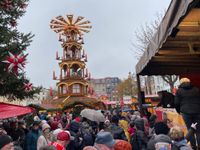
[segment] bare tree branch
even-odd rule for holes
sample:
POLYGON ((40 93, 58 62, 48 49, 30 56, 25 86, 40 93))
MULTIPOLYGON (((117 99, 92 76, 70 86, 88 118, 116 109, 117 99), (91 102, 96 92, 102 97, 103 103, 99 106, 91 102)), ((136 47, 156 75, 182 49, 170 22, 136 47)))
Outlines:
MULTIPOLYGON (((157 31, 162 20, 163 16, 163 13, 164 15, 166 11, 162 11, 164 12, 156 13, 156 18, 155 20, 150 22, 151 23, 146 23, 140 27, 141 28, 134 33, 136 41, 132 42, 131 42, 134 49, 133 48, 135 58, 138 59, 141 57, 145 50, 146 51, 154 35, 157 31)), ((171 92, 173 91, 174 85, 178 78, 178 76, 174 76, 166 75, 164 76, 162 76, 162 78, 165 82, 169 84, 171 92)))

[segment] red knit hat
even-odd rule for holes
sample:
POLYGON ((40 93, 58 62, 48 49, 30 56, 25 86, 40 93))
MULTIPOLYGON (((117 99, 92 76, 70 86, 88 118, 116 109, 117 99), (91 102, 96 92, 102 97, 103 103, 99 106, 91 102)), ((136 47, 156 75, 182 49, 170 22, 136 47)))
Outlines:
POLYGON ((66 132, 63 131, 63 132, 58 133, 57 138, 58 140, 63 141, 69 141, 70 139, 70 135, 66 132))
POLYGON ((80 117, 76 117, 75 120, 75 121, 79 123, 80 121, 81 123, 81 118, 80 117))
POLYGON ((116 142, 114 146, 114 149, 117 150, 132 150, 132 147, 130 143, 126 141, 122 140, 116 140, 116 142))

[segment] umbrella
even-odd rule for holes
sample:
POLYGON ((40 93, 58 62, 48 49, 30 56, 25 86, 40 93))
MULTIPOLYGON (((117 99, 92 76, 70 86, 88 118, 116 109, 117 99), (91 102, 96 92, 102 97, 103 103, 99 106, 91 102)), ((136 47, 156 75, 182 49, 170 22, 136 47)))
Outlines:
POLYGON ((104 116, 101 112, 91 109, 85 109, 81 111, 80 115, 83 117, 88 119, 89 120, 94 121, 98 123, 100 122, 104 122, 105 121, 105 117, 104 116))

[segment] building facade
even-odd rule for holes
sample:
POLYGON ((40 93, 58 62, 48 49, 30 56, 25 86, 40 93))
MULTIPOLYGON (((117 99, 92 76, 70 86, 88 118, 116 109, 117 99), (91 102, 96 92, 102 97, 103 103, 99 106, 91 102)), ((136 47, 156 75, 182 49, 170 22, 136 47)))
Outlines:
POLYGON ((115 94, 114 94, 116 87, 120 82, 120 79, 117 77, 105 77, 107 78, 93 79, 90 80, 90 84, 94 91, 97 98, 98 97, 103 96, 103 95, 108 97, 108 99, 112 100, 114 99, 114 95, 117 95, 115 94))
POLYGON ((33 98, 27 98, 22 100, 18 99, 11 101, 10 101, 5 97, 0 97, 0 102, 9 103, 13 104, 26 106, 30 104, 34 104, 37 105, 42 103, 42 101, 46 99, 48 94, 49 94, 49 89, 42 88, 44 89, 41 89, 40 93, 36 94, 34 94, 33 98))
MULTIPOLYGON (((169 92, 171 92, 170 89, 170 87, 168 83, 164 81, 162 77, 160 76, 145 76, 141 77, 141 85, 142 89, 145 93, 145 95, 156 95, 157 93, 157 92, 165 90, 169 92)), ((179 80, 177 80, 174 85, 175 88, 178 88, 179 82, 179 80)))

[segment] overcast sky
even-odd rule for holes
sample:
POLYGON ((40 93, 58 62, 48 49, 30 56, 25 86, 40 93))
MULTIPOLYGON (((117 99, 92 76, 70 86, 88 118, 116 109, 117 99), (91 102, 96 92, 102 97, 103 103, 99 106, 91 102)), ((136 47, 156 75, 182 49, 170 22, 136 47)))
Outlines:
POLYGON ((35 86, 41 85, 47 88, 51 86, 55 86, 55 81, 52 80, 52 73, 55 69, 57 77, 59 74, 59 70, 58 63, 55 59, 55 54, 57 50, 61 54, 62 50, 59 42, 58 41, 58 37, 49 27, 49 23, 53 17, 60 15, 73 14, 76 16, 83 16, 92 22, 92 31, 84 35, 85 42, 84 47, 88 55, 88 61, 87 66, 92 75, 93 78, 113 77, 126 78, 129 72, 135 72, 135 66, 137 61, 134 57, 133 48, 130 41, 134 41, 134 32, 140 28, 140 26, 155 19, 156 13, 161 12, 169 7, 170 0, 30 0, 30 3, 27 9, 25 16, 23 16, 19 22, 18 28, 25 33, 32 32, 35 36, 31 45, 27 50, 29 54, 28 59, 28 63, 26 67, 27 76, 35 86))

